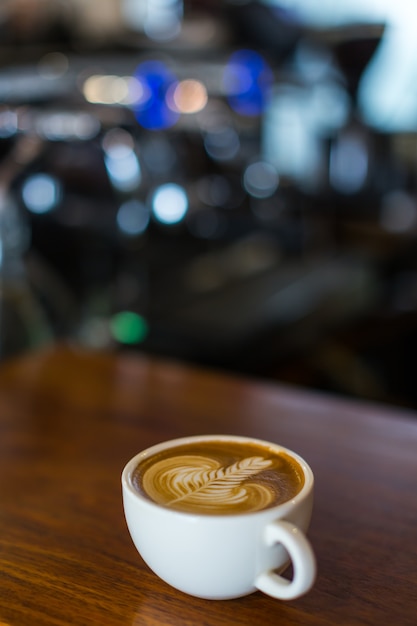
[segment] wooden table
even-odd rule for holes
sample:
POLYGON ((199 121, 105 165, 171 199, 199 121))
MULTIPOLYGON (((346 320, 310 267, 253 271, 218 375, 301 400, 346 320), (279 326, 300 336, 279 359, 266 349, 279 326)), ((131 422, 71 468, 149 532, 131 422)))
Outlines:
POLYGON ((417 617, 417 414, 409 411, 334 398, 299 389, 240 378, 130 354, 90 353, 66 344, 5 363, 0 367, 0 626, 78 625, 185 626, 289 625, 416 626, 417 617), (124 463, 142 448, 168 438, 201 433, 233 433, 259 437, 277 442, 301 452, 316 474, 316 501, 309 535, 317 554, 319 572, 315 587, 308 595, 287 603, 271 599, 259 592, 241 599, 215 602, 188 597, 164 584, 143 564, 128 535, 122 510, 120 476, 124 463))

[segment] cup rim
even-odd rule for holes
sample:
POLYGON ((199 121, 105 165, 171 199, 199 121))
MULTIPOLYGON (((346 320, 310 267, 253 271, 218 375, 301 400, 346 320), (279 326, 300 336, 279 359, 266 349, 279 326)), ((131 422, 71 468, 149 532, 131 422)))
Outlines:
POLYGON ((219 520, 224 520, 256 516, 279 511, 281 516, 285 515, 287 509, 291 510, 313 490, 314 482, 314 475, 312 469, 305 459, 293 450, 275 442, 254 437, 229 434, 207 434, 203 435, 193 435, 164 440, 144 449, 132 457, 124 466, 121 477, 122 486, 124 494, 129 494, 134 499, 151 508, 155 508, 164 512, 169 515, 219 520), (303 470, 304 478, 304 485, 297 494, 285 502, 266 508, 254 511, 226 514, 214 514, 201 512, 195 513, 168 508, 144 496, 133 486, 132 475, 139 462, 161 451, 178 446, 199 441, 213 441, 211 440, 232 441, 246 443, 252 443, 273 448, 277 451, 286 453, 294 458, 303 470))

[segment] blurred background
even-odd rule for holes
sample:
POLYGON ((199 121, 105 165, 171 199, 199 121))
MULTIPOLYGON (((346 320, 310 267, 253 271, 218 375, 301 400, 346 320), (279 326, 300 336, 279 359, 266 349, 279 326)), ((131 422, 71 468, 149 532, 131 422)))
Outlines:
POLYGON ((417 407, 414 379, 417 330, 417 41, 413 27, 417 18, 417 6, 407 0, 246 0, 2 0, 0 7, 0 360, 64 338, 95 349, 134 350, 262 378, 283 381, 350 396, 417 407))

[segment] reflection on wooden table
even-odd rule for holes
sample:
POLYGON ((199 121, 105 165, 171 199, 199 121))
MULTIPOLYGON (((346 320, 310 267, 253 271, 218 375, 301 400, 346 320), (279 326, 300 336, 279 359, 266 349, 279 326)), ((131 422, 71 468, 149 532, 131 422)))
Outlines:
POLYGON ((330 397, 289 386, 256 381, 138 355, 88 352, 67 344, 5 362, 0 371, 0 623, 15 626, 86 624, 120 625, 251 625, 255 624, 316 625, 416 624, 417 610, 417 550, 416 533, 417 511, 417 415, 410 411, 330 397), (232 433, 275 441, 302 454, 312 467, 316 478, 316 500, 309 536, 317 554, 319 572, 316 585, 307 596, 287 603, 274 600, 258 592, 238 600, 219 602, 188 597, 164 584, 143 564, 129 537, 122 510, 120 475, 125 462, 141 449, 165 439, 201 433, 232 433))

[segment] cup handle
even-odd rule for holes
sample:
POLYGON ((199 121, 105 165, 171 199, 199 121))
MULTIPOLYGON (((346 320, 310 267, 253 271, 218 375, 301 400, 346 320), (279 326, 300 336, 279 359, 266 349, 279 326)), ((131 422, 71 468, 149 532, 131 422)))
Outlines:
POLYGON ((265 529, 264 540, 269 547, 279 543, 286 549, 293 564, 293 579, 289 580, 271 571, 264 572, 256 577, 255 586, 261 591, 277 599, 289 600, 294 599, 308 592, 314 582, 316 574, 316 560, 311 545, 302 531, 289 521, 277 520, 268 524, 265 529))

